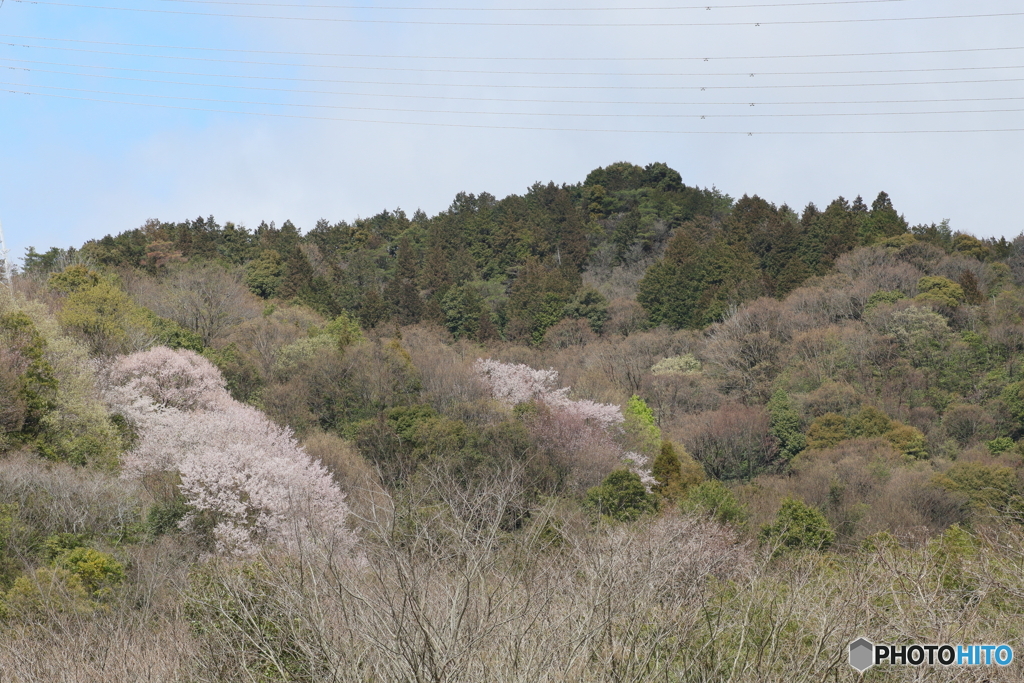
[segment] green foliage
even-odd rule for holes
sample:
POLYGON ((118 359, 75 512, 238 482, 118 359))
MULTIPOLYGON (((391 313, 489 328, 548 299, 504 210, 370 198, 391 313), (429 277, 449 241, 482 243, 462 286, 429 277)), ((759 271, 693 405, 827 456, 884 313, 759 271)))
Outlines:
POLYGON ((774 523, 763 526, 759 534, 760 543, 773 549, 773 554, 777 556, 789 550, 805 549, 823 551, 828 549, 835 542, 835 533, 821 511, 795 498, 785 498, 774 523))
POLYGON ((257 401, 264 384, 264 379, 253 360, 241 353, 236 344, 231 344, 218 349, 207 348, 202 351, 202 355, 212 362, 222 374, 229 392, 234 399, 244 403, 253 403, 257 401))
POLYGON ((566 317, 574 319, 586 319, 592 331, 598 334, 602 333, 605 323, 609 320, 608 303, 606 298, 592 287, 585 287, 580 289, 566 305, 564 313, 566 317))
POLYGON ((684 510, 710 515, 721 523, 737 526, 743 525, 748 517, 748 513, 732 491, 720 481, 715 479, 711 479, 691 488, 681 505, 684 510))
POLYGON ((144 309, 143 313, 148 320, 158 345, 174 349, 184 349, 193 351, 197 353, 202 353, 206 347, 201 336, 172 320, 154 315, 148 309, 144 309))
POLYGON ((720 233, 709 242, 700 243, 691 231, 696 232, 696 227, 680 227, 667 246, 664 258, 650 267, 638 284, 637 300, 647 312, 653 325, 666 324, 674 328, 693 328, 702 327, 720 318, 731 301, 752 298, 763 291, 758 285, 754 254, 730 247, 724 234, 720 233))
POLYGON ((928 543, 927 549, 933 564, 937 571, 940 585, 946 590, 959 595, 961 599, 968 598, 978 588, 977 579, 970 570, 970 565, 974 563, 979 554, 979 545, 967 530, 958 525, 954 524, 928 543))
POLYGON ((656 493, 672 498, 677 497, 681 492, 681 464, 671 442, 663 441, 659 452, 652 466, 652 475, 657 484, 651 488, 656 493))
POLYGON ((20 360, 21 372, 13 375, 11 385, 6 389, 14 394, 4 400, 13 402, 17 400, 21 405, 20 415, 10 425, 14 440, 24 443, 37 439, 45 429, 45 419, 57 406, 56 402, 59 385, 53 367, 46 357, 47 343, 30 317, 21 310, 0 315, 0 342, 15 356, 4 361, 20 360))
POLYGON ((179 531, 179 523, 190 510, 183 496, 176 495, 166 501, 157 503, 148 509, 145 525, 149 534, 154 537, 179 531))
POLYGON ((135 304, 128 295, 106 280, 102 280, 94 286, 72 292, 65 301, 57 317, 63 327, 86 342, 94 353, 101 355, 109 355, 128 352, 149 340, 154 335, 148 312, 135 304))
POLYGON ((801 422, 799 414, 793 405, 789 395, 780 388, 773 395, 767 404, 770 415, 770 425, 771 433, 778 439, 780 447, 780 455, 786 460, 790 460, 796 455, 805 449, 807 445, 807 439, 801 430, 801 422))
POLYGON ((842 415, 835 413, 827 413, 814 420, 808 428, 807 437, 807 444, 808 448, 821 449, 830 448, 850 437, 847 427, 847 419, 842 415))
POLYGON ((231 661, 243 668, 248 678, 260 681, 318 681, 322 673, 308 656, 305 644, 315 639, 309 628, 290 611, 270 567, 261 562, 252 562, 219 571, 216 565, 199 567, 190 574, 188 591, 185 596, 184 612, 193 633, 215 650, 218 662, 231 661))
POLYGON ((88 547, 77 547, 63 553, 55 558, 55 565, 70 572, 74 576, 78 578, 85 590, 94 595, 102 595, 124 580, 125 574, 124 566, 112 556, 88 547))
POLYGON ((932 481, 938 486, 948 491, 964 494, 972 508, 981 510, 988 509, 1000 512, 1007 511, 1012 502, 1018 510, 1021 506, 1019 496, 1019 486, 1015 471, 1009 467, 990 466, 974 462, 958 462, 942 473, 935 476, 932 481))
POLYGON ((58 614, 70 614, 86 616, 94 612, 100 606, 92 597, 79 576, 63 568, 51 568, 40 567, 33 572, 19 576, 0 601, 0 616, 27 623, 38 623, 58 614))
POLYGON ((654 457, 662 446, 661 431, 657 425, 653 412, 642 398, 634 394, 628 400, 624 410, 624 429, 628 437, 630 447, 648 457, 654 457))
POLYGON ((281 286, 284 276, 284 264, 280 254, 272 249, 267 249, 261 253, 259 257, 249 262, 246 268, 245 283, 253 293, 265 299, 274 297, 281 286))
POLYGON ((670 441, 664 439, 652 466, 652 475, 657 484, 652 487, 653 492, 669 500, 679 501, 694 487, 704 481, 705 477, 703 469, 685 450, 682 446, 677 446, 670 441))
POLYGON ((81 534, 62 532, 47 537, 43 542, 43 548, 46 559, 50 562, 54 562, 61 556, 73 550, 84 547, 86 543, 86 537, 81 534))
POLYGON ((984 442, 984 444, 992 455, 998 455, 1012 449, 1015 445, 1013 439, 1009 437, 1000 437, 995 439, 984 442))
POLYGON ((973 236, 958 232, 953 236, 952 243, 952 250, 981 261, 988 261, 992 255, 991 249, 981 240, 973 236))
POLYGON ((884 413, 873 406, 866 405, 848 421, 848 431, 851 438, 871 438, 885 435, 893 429, 894 425, 892 420, 884 413))
POLYGON ((546 267, 536 259, 528 259, 512 285, 508 303, 507 314, 509 318, 508 335, 521 338, 533 344, 540 344, 546 330, 564 318, 566 305, 570 302, 576 288, 561 269, 546 267))
POLYGON ((871 295, 865 305, 865 312, 881 304, 893 304, 905 298, 904 293, 897 291, 879 290, 871 295))
POLYGON ((1024 432, 1024 381, 1020 381, 1015 383, 1007 385, 1002 392, 1001 397, 1002 401, 1014 422, 1014 429, 1018 433, 1024 432))
POLYGON ((895 449, 908 456, 915 459, 924 459, 928 457, 927 444, 924 434, 919 430, 911 426, 895 422, 893 428, 883 436, 895 449))
POLYGON ((450 288, 440 303, 441 309, 444 313, 446 327, 456 339, 464 338, 474 340, 478 339, 483 316, 490 317, 490 312, 481 298, 478 287, 471 282, 464 285, 450 288))
POLYGON ((98 273, 89 269, 83 265, 73 265, 58 273, 51 273, 47 282, 47 286, 54 291, 65 294, 86 290, 99 284, 100 278, 98 273))
POLYGON ((937 303, 944 306, 955 307, 964 302, 965 296, 963 288, 958 284, 946 278, 939 276, 924 276, 918 282, 919 293, 915 300, 928 303, 937 303))
POLYGON ((622 522, 635 521, 644 515, 654 513, 658 507, 657 497, 647 492, 638 475, 625 469, 612 471, 601 484, 587 491, 585 505, 590 510, 605 517, 622 522))
POLYGON ((343 311, 332 320, 324 327, 323 332, 336 340, 337 344, 340 349, 365 341, 365 338, 355 317, 348 313, 343 311))

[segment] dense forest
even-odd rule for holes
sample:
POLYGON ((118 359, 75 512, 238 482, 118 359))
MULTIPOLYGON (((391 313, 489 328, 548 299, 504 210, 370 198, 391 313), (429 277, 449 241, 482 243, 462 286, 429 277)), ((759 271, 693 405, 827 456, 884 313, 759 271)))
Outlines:
MULTIPOLYGON (((615 163, 573 185, 535 184, 522 195, 460 194, 437 216, 394 210, 351 222, 322 220, 304 232, 289 221, 248 228, 208 217, 176 223, 156 221, 70 249, 29 250, 11 285, 0 287, 0 681, 853 681, 845 647, 860 635, 881 643, 1021 643, 1024 603, 1024 239, 978 239, 944 222, 910 225, 885 193, 801 209, 691 186, 665 164, 615 163)), ((1005 669, 880 666, 864 680, 1021 680, 1017 662, 1005 669)))

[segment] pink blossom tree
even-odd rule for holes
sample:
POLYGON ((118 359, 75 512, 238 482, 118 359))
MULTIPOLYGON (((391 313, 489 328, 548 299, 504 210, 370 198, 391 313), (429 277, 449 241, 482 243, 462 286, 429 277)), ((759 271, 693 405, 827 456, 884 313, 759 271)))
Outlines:
POLYGON ((625 452, 619 443, 622 433, 623 414, 620 406, 587 400, 575 400, 568 398, 570 387, 556 388, 559 373, 553 369, 537 370, 524 364, 506 363, 491 359, 478 359, 475 365, 478 375, 490 389, 494 398, 510 406, 532 401, 538 404, 538 414, 531 422, 531 431, 538 444, 556 455, 572 473, 575 484, 582 488, 596 485, 615 467, 624 465, 639 474, 646 484, 653 483, 646 458, 638 454, 625 452))
POLYGON ((238 403, 228 395, 219 371, 205 359, 190 351, 158 348, 118 358, 106 371, 107 386, 106 397, 112 409, 124 414, 138 434, 138 442, 123 460, 123 477, 137 479, 152 473, 175 472, 180 476, 180 492, 193 510, 181 522, 183 529, 193 528, 201 515, 214 521, 213 534, 217 549, 224 554, 248 554, 265 542, 293 548, 315 539, 348 549, 355 540, 345 524, 349 512, 343 495, 324 466, 307 455, 287 428, 278 427, 257 409, 238 403))

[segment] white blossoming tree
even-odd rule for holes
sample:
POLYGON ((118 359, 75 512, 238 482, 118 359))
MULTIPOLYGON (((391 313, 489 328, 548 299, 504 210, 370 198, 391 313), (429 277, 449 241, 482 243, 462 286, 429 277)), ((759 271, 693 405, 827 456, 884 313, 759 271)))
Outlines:
POLYGON ((138 434, 138 442, 123 460, 123 477, 140 478, 150 474, 177 473, 180 477, 180 491, 192 511, 180 522, 184 529, 192 528, 201 517, 213 522, 213 534, 218 552, 229 554, 249 554, 264 542, 294 548, 313 539, 346 549, 355 542, 352 533, 345 527, 348 510, 344 497, 323 465, 307 456, 288 429, 277 426, 257 409, 236 402, 227 392, 219 372, 209 361, 192 352, 160 347, 118 358, 106 369, 106 398, 112 409, 123 414, 138 434))
POLYGON ((510 406, 532 401, 542 409, 531 423, 533 436, 543 446, 561 455, 579 486, 586 488, 597 484, 614 468, 624 466, 636 472, 648 486, 654 481, 648 469, 646 458, 639 454, 625 451, 619 443, 624 417, 620 406, 585 400, 573 400, 568 397, 570 387, 556 388, 559 373, 553 369, 537 370, 524 364, 506 363, 491 359, 477 359, 476 371, 489 388, 494 398, 510 406))

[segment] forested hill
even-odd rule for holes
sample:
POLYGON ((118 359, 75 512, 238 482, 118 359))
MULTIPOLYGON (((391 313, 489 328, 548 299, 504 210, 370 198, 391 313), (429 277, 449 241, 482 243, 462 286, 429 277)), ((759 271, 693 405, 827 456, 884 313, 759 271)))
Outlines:
POLYGON ((666 324, 675 328, 700 328, 720 319, 729 306, 761 296, 782 297, 812 276, 828 273, 837 257, 855 247, 879 243, 895 247, 918 241, 983 258, 1004 258, 1009 243, 951 234, 947 226, 919 225, 911 229, 883 191, 869 206, 858 196, 852 203, 840 196, 823 210, 809 203, 800 214, 754 195, 735 200, 719 192, 685 185, 678 172, 659 162, 642 168, 626 162, 591 171, 584 182, 572 185, 534 184, 526 193, 498 199, 486 193, 457 195, 448 209, 431 218, 418 211, 411 217, 399 209, 349 223, 323 220, 303 233, 291 223, 262 223, 253 231, 208 217, 173 224, 152 220, 142 227, 86 243, 79 252, 54 249, 40 255, 32 249, 24 261, 26 272, 47 271, 77 258, 104 268, 139 269, 154 276, 183 263, 215 262, 244 269, 245 283, 262 299, 300 302, 331 318, 344 310, 355 314, 365 328, 390 320, 404 325, 426 320, 444 324, 455 337, 540 342, 548 329, 564 318, 587 318, 596 333, 611 319, 611 325, 666 324), (634 300, 644 308, 638 317, 634 300))
MULTIPOLYGON (((981 240, 936 224, 909 226, 884 194, 795 211, 760 198, 691 187, 663 163, 642 168, 623 163, 594 170, 581 185, 534 185, 522 196, 464 195, 435 217, 393 211, 352 223, 323 221, 304 234, 289 222, 250 230, 209 219, 147 225, 67 250, 32 251, 11 283, 0 284, 0 671, 19 681, 204 681, 518 681, 522 680, 804 682, 843 679, 850 642, 1018 643, 1024 612, 1024 238, 981 240)), ((880 667, 874 680, 919 680, 922 667, 880 667)), ((1018 669, 972 666, 978 680, 1018 681, 1018 669)))

